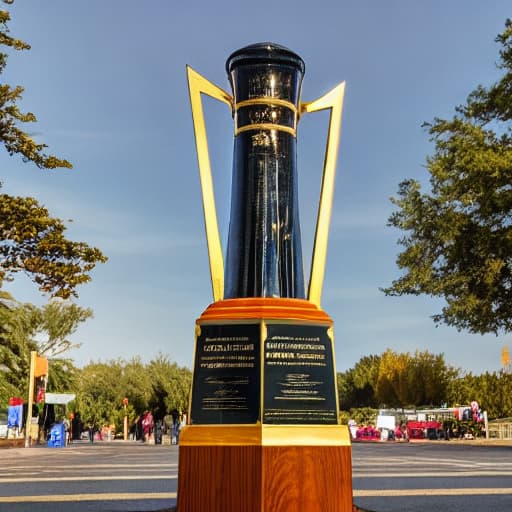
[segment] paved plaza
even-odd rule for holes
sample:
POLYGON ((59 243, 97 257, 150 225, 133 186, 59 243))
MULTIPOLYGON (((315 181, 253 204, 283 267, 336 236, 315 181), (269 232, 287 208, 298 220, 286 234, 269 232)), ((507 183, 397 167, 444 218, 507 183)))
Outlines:
MULTIPOLYGON (((14 448, 0 450, 2 461, 0 468, 0 511, 21 512, 29 509, 33 512, 136 512, 164 510, 176 506, 178 470, 178 446, 116 442, 111 443, 77 444, 62 448, 14 448)), ((509 512, 512 508, 512 446, 479 445, 461 442, 441 442, 399 444, 391 443, 353 444, 353 477, 354 503, 363 508, 377 512, 464 511, 476 509, 497 512, 509 512)))

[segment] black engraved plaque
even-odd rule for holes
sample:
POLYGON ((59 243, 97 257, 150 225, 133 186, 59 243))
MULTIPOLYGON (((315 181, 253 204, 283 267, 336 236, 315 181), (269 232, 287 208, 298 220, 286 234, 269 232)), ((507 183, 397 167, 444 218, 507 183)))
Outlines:
POLYGON ((269 324, 267 328, 267 337, 264 343, 264 400, 263 423, 272 424, 337 424, 336 388, 331 341, 327 334, 328 326, 320 326, 280 324, 269 324))
POLYGON ((197 337, 193 383, 192 387, 191 424, 253 424, 258 421, 260 412, 259 400, 260 394, 260 327, 257 323, 247 325, 201 325, 201 334, 197 337))

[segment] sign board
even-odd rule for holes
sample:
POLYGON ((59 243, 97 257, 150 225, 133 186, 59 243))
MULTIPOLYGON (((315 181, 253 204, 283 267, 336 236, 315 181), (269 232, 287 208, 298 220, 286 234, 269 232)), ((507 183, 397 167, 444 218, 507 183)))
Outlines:
POLYGON ((65 405, 76 398, 76 394, 64 393, 46 393, 45 398, 45 403, 50 404, 63 404, 65 405))
POLYGON ((395 418, 396 417, 392 416, 379 415, 377 418, 377 428, 381 428, 390 430, 394 430, 395 428, 395 418))

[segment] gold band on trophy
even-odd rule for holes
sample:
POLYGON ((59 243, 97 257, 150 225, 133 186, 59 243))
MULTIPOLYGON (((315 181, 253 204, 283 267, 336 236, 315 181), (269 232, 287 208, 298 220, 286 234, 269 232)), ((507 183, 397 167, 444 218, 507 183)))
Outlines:
POLYGON ((256 123, 254 124, 249 124, 242 127, 236 128, 235 133, 235 137, 239 134, 247 131, 256 130, 273 130, 282 131, 290 134, 296 138, 296 130, 293 128, 285 126, 279 124, 269 123, 256 123))
POLYGON ((296 130, 298 118, 298 109, 292 102, 269 96, 264 96, 241 101, 235 104, 235 113, 244 108, 258 105, 274 107, 282 107, 290 110, 293 115, 293 126, 287 126, 279 123, 275 110, 270 113, 271 122, 266 122, 252 123, 241 126, 239 126, 238 116, 235 116, 235 137, 240 133, 252 130, 276 130, 291 134, 295 138, 297 134, 296 130))
POLYGON ((252 98, 248 100, 244 100, 236 103, 235 108, 237 109, 242 108, 247 106, 258 105, 258 104, 265 105, 280 106, 288 108, 297 114, 297 109, 295 105, 291 102, 270 96, 263 96, 256 98, 252 98))

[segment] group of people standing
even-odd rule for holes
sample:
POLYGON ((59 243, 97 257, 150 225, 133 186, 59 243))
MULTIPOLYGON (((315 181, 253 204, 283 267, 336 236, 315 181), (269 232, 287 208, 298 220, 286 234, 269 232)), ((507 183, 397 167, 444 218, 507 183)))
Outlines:
POLYGON ((179 434, 183 426, 186 425, 186 414, 174 410, 172 414, 164 416, 163 420, 155 420, 151 411, 146 411, 138 416, 132 424, 129 433, 130 440, 142 441, 151 444, 161 444, 163 435, 169 435, 171 444, 178 444, 179 440, 179 434))
POLYGON ((155 426, 155 422, 152 414, 148 409, 140 415, 136 417, 130 428, 129 435, 129 439, 145 442, 155 442, 154 435, 155 426))
MULTIPOLYGON (((144 442, 150 444, 162 444, 164 435, 169 436, 168 444, 178 444, 180 432, 187 422, 187 418, 186 414, 175 410, 170 414, 165 416, 161 419, 155 419, 151 411, 146 410, 136 418, 129 429, 129 439, 144 442)), ((66 444, 82 439, 82 435, 92 443, 97 440, 106 441, 114 440, 115 436, 115 424, 99 426, 93 419, 82 423, 79 412, 69 413, 69 417, 64 416, 58 421, 52 417, 53 421, 49 424, 48 429, 41 428, 43 432, 48 431, 56 423, 62 423, 66 439, 66 444)))

